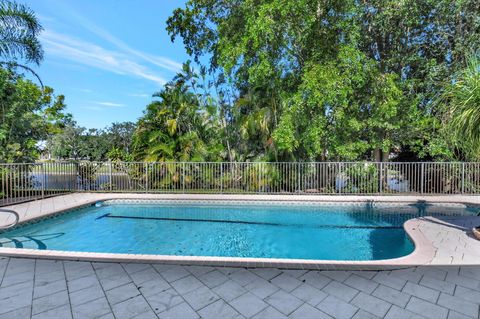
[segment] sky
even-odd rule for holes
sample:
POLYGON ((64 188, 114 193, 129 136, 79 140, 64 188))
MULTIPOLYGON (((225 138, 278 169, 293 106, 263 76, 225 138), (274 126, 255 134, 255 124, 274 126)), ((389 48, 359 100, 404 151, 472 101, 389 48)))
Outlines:
POLYGON ((18 0, 33 9, 44 28, 40 38, 44 51, 44 59, 40 66, 34 68, 40 76, 44 84, 53 88, 56 94, 66 95, 67 112, 72 113, 79 125, 89 128, 104 128, 113 122, 136 121, 152 98, 152 94, 161 90, 162 86, 180 70, 181 64, 189 58, 180 39, 173 44, 165 28, 167 19, 175 8, 183 5, 185 0, 41 0, 18 0))

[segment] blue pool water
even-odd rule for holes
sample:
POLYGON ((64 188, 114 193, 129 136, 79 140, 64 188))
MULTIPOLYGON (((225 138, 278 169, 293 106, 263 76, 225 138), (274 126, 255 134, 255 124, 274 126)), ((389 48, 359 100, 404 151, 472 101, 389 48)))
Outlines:
POLYGON ((400 257, 413 252, 414 246, 401 226, 410 218, 426 215, 467 215, 475 212, 466 208, 434 206, 430 207, 410 205, 390 207, 374 207, 365 204, 339 205, 280 205, 238 204, 168 203, 149 204, 104 204, 99 207, 93 205, 33 224, 26 225, 0 234, 0 246, 9 247, 91 252, 175 255, 316 259, 333 260, 373 260, 400 257))

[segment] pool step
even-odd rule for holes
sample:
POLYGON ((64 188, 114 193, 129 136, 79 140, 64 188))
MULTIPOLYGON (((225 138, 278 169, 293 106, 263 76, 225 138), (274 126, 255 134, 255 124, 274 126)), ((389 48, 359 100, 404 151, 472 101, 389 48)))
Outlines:
POLYGON ((15 248, 37 249, 46 249, 46 247, 44 243, 40 241, 29 236, 25 237, 21 236, 23 237, 1 238, 0 239, 0 247, 15 248))

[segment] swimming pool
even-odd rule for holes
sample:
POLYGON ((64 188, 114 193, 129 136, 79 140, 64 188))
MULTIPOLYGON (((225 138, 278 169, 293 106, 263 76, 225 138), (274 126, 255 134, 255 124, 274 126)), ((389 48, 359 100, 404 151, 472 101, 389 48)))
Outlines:
POLYGON ((273 258, 327 260, 353 260, 358 261, 388 259, 409 255, 415 247, 401 225, 407 220, 418 216, 469 215, 476 214, 476 210, 462 206, 418 205, 408 204, 328 203, 266 202, 145 201, 113 200, 78 209, 41 221, 20 226, 12 230, 0 233, 0 246, 5 247, 65 251, 160 255, 273 258))

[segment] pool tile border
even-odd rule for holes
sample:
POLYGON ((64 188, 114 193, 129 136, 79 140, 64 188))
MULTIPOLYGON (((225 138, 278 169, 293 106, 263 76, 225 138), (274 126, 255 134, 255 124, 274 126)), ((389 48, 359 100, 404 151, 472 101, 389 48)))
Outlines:
MULTIPOLYGON (((325 201, 305 200, 301 201, 295 200, 253 200, 235 200, 217 199, 213 200, 205 199, 106 199, 108 200, 99 201, 107 205, 122 204, 156 204, 175 203, 186 204, 194 202, 195 204, 199 203, 203 205, 216 204, 220 203, 228 205, 240 204, 243 205, 255 205, 268 203, 269 205, 282 206, 314 206, 329 206, 333 205, 348 206, 363 206, 367 205, 373 207, 392 207, 405 206, 405 204, 412 204, 419 205, 419 203, 410 201, 400 202, 376 201, 366 200, 354 202, 348 201, 325 201)), ((426 206, 437 207, 439 206, 449 208, 464 208, 472 206, 478 206, 480 209, 480 205, 473 204, 469 205, 463 203, 445 202, 447 203, 427 202, 425 201, 426 206)))

